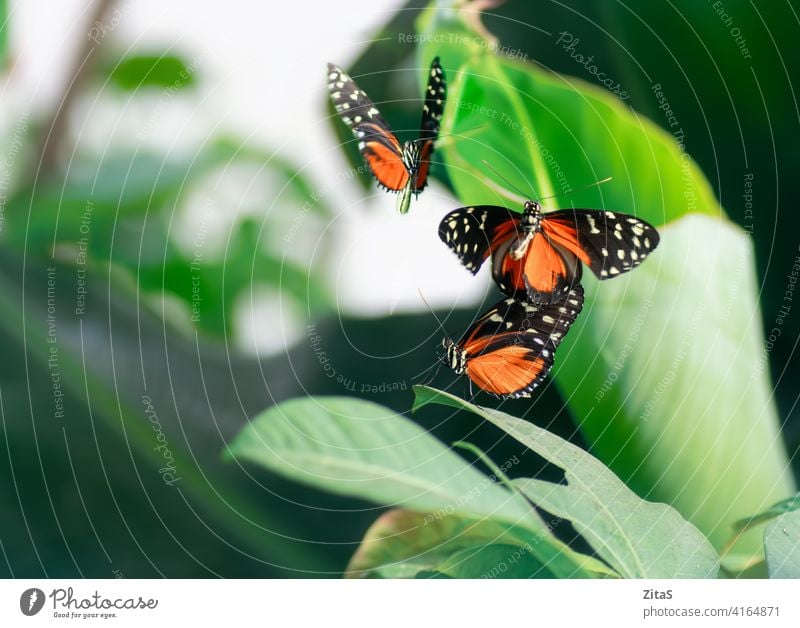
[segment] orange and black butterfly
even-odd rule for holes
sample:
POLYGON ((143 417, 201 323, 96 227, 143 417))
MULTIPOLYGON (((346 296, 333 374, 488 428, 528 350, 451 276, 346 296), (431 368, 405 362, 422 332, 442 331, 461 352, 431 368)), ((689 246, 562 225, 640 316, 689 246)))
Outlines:
POLYGON ((638 266, 659 243, 659 235, 655 228, 646 222, 630 215, 608 211, 585 209, 566 209, 543 214, 538 202, 526 201, 522 214, 500 206, 477 206, 460 208, 446 215, 439 225, 439 238, 453 250, 468 270, 474 274, 491 255, 493 278, 503 292, 511 296, 526 295, 527 299, 536 304, 554 303, 562 299, 580 281, 583 263, 587 265, 599 279, 604 280, 624 273, 638 266))
POLYGON ((328 85, 334 106, 344 122, 351 128, 358 142, 358 146, 371 171, 379 183, 389 191, 401 193, 398 202, 398 212, 407 213, 412 194, 416 196, 424 189, 427 183, 431 157, 439 131, 446 98, 446 85, 444 73, 437 56, 431 63, 418 139, 405 142, 402 146, 371 100, 346 73, 333 64, 328 63, 328 85))
POLYGON ((526 301, 510 297, 497 303, 470 327, 462 339, 457 344, 448 337, 443 340, 444 354, 441 359, 459 375, 466 374, 472 382, 482 390, 500 397, 528 397, 549 372, 553 364, 555 351, 582 309, 584 297, 583 287, 575 286, 560 303, 536 306, 526 301))

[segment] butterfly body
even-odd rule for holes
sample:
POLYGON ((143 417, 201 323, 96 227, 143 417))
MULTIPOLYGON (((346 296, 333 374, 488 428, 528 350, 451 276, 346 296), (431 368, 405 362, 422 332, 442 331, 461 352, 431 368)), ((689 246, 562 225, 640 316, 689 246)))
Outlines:
POLYGON ((491 256, 493 278, 502 291, 510 296, 520 295, 534 304, 554 303, 561 300, 581 280, 583 264, 588 266, 599 279, 604 280, 626 272, 641 263, 658 244, 659 236, 654 227, 630 215, 601 210, 571 209, 543 213, 538 202, 526 201, 522 214, 500 206, 480 206, 460 208, 445 216, 439 227, 439 238, 453 250, 468 270, 475 274, 486 260, 491 256))
POLYGON ((442 342, 444 353, 442 359, 457 375, 465 375, 479 388, 499 397, 527 397, 544 379, 553 365, 555 351, 582 309, 584 294, 581 286, 569 291, 562 303, 539 306, 511 297, 502 300, 491 308, 472 325, 458 343, 447 337, 442 342))
POLYGON ((438 134, 446 97, 446 86, 444 74, 437 57, 432 62, 425 94, 425 99, 418 138, 401 144, 366 93, 344 72, 334 64, 328 64, 328 85, 331 99, 337 112, 345 123, 352 130, 360 151, 373 175, 381 187, 391 192, 399 192, 398 209, 401 213, 407 213, 412 196, 418 195, 427 185, 430 161, 438 134))

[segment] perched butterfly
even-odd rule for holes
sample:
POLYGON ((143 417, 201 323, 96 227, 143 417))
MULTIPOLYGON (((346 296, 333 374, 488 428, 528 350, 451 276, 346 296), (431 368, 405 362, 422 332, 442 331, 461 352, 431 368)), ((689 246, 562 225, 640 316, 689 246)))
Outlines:
POLYGON ((586 264, 600 280, 604 280, 626 272, 638 266, 659 243, 659 234, 653 226, 633 216, 616 212, 586 209, 566 209, 543 214, 538 202, 526 201, 523 214, 498 206, 479 206, 460 208, 446 215, 439 225, 439 238, 452 249, 469 271, 475 274, 488 257, 492 256, 492 274, 501 290, 511 296, 527 294, 527 299, 537 304, 558 302, 578 283, 582 273, 581 263, 586 264))
POLYGON ((584 297, 583 288, 579 285, 569 292, 561 303, 537 306, 512 297, 501 300, 472 325, 457 344, 449 338, 443 339, 444 355, 441 359, 458 374, 466 374, 473 383, 483 390, 500 397, 527 397, 548 373, 553 364, 555 351, 582 309, 584 297))
POLYGON ((405 142, 402 146, 365 92, 359 88, 351 78, 335 65, 328 63, 328 74, 330 95, 336 110, 344 121, 352 130, 358 142, 359 148, 371 171, 380 184, 389 191, 401 192, 398 202, 398 212, 407 213, 412 195, 417 195, 426 187, 431 157, 438 134, 446 97, 446 86, 444 73, 437 57, 431 63, 418 139, 405 142))

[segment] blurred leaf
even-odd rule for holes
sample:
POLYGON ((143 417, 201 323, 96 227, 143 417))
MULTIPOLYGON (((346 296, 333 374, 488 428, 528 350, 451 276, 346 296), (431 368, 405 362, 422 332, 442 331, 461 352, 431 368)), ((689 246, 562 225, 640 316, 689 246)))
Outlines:
POLYGON ((415 410, 430 403, 438 403, 477 414, 498 427, 543 458, 563 469, 567 485, 559 485, 532 479, 515 480, 514 484, 537 506, 561 518, 568 519, 599 555, 622 575, 629 578, 717 577, 718 557, 705 537, 668 505, 649 503, 637 497, 605 466, 586 452, 553 434, 528 422, 498 411, 474 405, 452 395, 431 388, 416 386, 415 410))
POLYGON ((179 56, 165 53, 160 55, 133 55, 124 58, 108 69, 110 83, 124 90, 135 90, 145 87, 153 87, 173 89, 183 89, 194 85, 196 79, 194 75, 195 70, 179 56))
POLYGON ((92 155, 80 155, 62 181, 50 180, 23 188, 9 202, 8 218, 2 232, 9 245, 44 255, 55 255, 66 264, 95 267, 111 263, 116 270, 124 269, 155 307, 165 295, 179 298, 185 307, 177 313, 170 311, 184 329, 196 328, 218 336, 231 332, 237 301, 252 284, 265 284, 290 297, 296 303, 316 314, 326 312, 330 299, 319 276, 295 257, 285 257, 286 250, 303 251, 298 245, 268 236, 302 226, 306 233, 310 228, 307 216, 328 216, 331 210, 292 164, 267 152, 223 136, 198 154, 179 160, 146 153, 112 154, 99 160, 92 155), (264 217, 234 218, 224 255, 212 256, 182 249, 174 240, 174 217, 199 184, 203 184, 215 170, 228 169, 233 165, 255 164, 260 172, 277 174, 281 185, 281 212, 269 210, 270 199, 264 199, 264 217))
MULTIPOLYGON (((742 231, 729 224, 706 179, 673 136, 639 116, 606 91, 573 78, 549 74, 534 65, 493 53, 490 44, 465 26, 469 16, 436 3, 420 18, 421 59, 439 55, 451 81, 442 134, 455 133, 439 145, 458 197, 466 204, 502 203, 521 210, 520 201, 507 192, 508 184, 481 163, 484 158, 530 196, 564 192, 612 175, 611 184, 577 191, 559 204, 603 208, 631 213, 663 227, 661 245, 639 270, 599 285, 591 273, 585 273, 586 305, 560 351, 553 374, 593 451, 641 496, 670 503, 720 547, 725 543, 732 522, 794 492, 763 358, 763 343, 754 277, 753 248, 742 231)), ((745 535, 738 551, 755 554, 761 551, 760 538, 745 535)))
POLYGON ((451 578, 468 579, 508 579, 549 578, 553 577, 549 570, 531 555, 526 549, 517 545, 496 544, 477 545, 460 550, 423 577, 440 577, 444 575, 451 578))
POLYGON ((6 62, 8 51, 8 35, 10 27, 7 0, 0 0, 0 64, 5 64, 6 62))
POLYGON ((770 578, 800 578, 800 510, 794 510, 781 515, 767 525, 764 535, 764 541, 767 567, 770 578))
POLYGON ((800 509, 800 494, 794 496, 778 502, 766 510, 753 516, 742 519, 734 523, 734 531, 740 532, 775 518, 781 515, 800 509))
POLYGON ((357 497, 379 504, 432 513, 434 519, 443 515, 458 515, 475 520, 488 520, 525 529, 530 534, 525 544, 558 577, 591 577, 591 560, 570 550, 554 537, 547 526, 520 496, 507 490, 476 470, 414 423, 383 406, 353 398, 339 397, 314 397, 290 400, 268 410, 257 417, 235 438, 227 452, 229 457, 253 462, 284 476, 337 494, 357 497))
POLYGON ((391 578, 412 577, 421 570, 434 568, 460 549, 483 542, 489 543, 514 538, 508 527, 489 520, 477 522, 454 515, 417 512, 403 509, 393 509, 380 516, 368 530, 347 568, 347 576, 352 577, 366 577, 372 575, 391 578))

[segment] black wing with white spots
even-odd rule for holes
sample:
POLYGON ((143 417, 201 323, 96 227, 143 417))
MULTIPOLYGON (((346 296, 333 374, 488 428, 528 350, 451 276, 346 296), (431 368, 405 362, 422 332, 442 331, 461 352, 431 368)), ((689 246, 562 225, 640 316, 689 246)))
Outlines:
POLYGON ((437 140, 446 100, 446 82, 444 73, 438 56, 432 62, 429 73, 429 78, 427 83, 420 127, 420 140, 437 140))
POLYGON ((577 285, 560 303, 535 306, 525 301, 514 298, 506 298, 496 304, 472 325, 460 342, 456 345, 449 341, 444 341, 448 350, 446 361, 459 374, 465 373, 473 383, 483 390, 499 397, 527 397, 544 379, 553 365, 555 351, 582 309, 584 297, 583 288, 577 285))
POLYGON ((660 240, 657 230, 647 222, 630 215, 616 212, 586 209, 569 209, 549 213, 544 216, 542 223, 543 232, 551 239, 573 251, 593 272, 599 279, 607 279, 631 270, 640 264, 656 248, 660 240))
POLYGON ((484 262, 495 248, 511 236, 521 232, 519 227, 520 214, 504 207, 496 206, 475 206, 456 209, 446 215, 440 223, 438 233, 440 238, 458 257, 461 262, 472 274, 476 274, 484 262))
POLYGON ((359 148, 363 153, 370 142, 377 142, 394 152, 400 157, 400 145, 391 130, 367 94, 340 68, 334 64, 328 63, 328 86, 331 99, 337 112, 359 142, 359 148))

